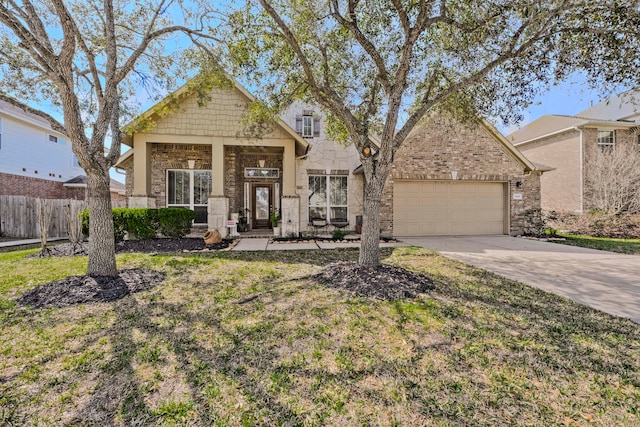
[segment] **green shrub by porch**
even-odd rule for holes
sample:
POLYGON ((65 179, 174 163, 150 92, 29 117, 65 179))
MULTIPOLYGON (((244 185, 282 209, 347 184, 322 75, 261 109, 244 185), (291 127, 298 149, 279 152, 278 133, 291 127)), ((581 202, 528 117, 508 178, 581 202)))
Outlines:
MULTIPOLYGON (((191 210, 183 208, 114 208, 112 211, 114 226, 114 237, 116 241, 120 241, 124 239, 125 233, 129 233, 130 236, 141 239, 154 238, 160 233, 166 237, 175 238, 181 238, 188 234, 191 228, 191 224, 195 217, 195 212, 191 210)), ((88 210, 84 210, 82 216, 83 234, 89 236, 89 214, 88 210)))

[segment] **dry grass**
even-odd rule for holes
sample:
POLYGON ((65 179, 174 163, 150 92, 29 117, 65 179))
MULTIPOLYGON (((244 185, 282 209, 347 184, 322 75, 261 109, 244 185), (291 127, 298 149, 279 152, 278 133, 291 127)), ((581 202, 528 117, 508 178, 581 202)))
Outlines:
POLYGON ((436 289, 417 299, 387 302, 360 298, 315 283, 309 277, 331 261, 355 259, 356 250, 267 253, 224 253, 195 256, 120 255, 120 268, 154 268, 167 272, 167 280, 159 287, 115 302, 45 310, 24 309, 13 304, 13 299, 38 284, 72 274, 81 274, 86 259, 22 260, 23 253, 0 254, 0 425, 309 425, 415 425, 640 425, 640 326, 629 321, 615 318, 420 249, 405 248, 384 252, 385 262, 428 274, 436 283, 436 289))

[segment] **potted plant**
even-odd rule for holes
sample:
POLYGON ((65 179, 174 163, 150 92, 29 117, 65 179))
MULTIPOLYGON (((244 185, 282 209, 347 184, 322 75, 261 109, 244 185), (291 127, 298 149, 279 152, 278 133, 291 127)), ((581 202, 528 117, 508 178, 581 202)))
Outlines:
POLYGON ((270 221, 272 225, 274 233, 274 236, 280 236, 280 228, 279 223, 280 219, 278 214, 277 214, 275 209, 271 211, 270 217, 270 221))

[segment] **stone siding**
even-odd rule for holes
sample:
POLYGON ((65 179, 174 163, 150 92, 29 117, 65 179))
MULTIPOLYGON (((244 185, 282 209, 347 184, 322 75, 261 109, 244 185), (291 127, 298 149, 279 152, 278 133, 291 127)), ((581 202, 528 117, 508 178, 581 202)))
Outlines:
POLYGON ((407 139, 404 144, 396 153, 393 168, 384 190, 381 209, 382 217, 381 227, 384 234, 393 234, 393 180, 453 180, 452 171, 457 181, 503 182, 508 183, 510 193, 504 196, 508 198, 509 212, 510 234, 521 234, 524 221, 524 211, 540 207, 539 177, 535 176, 529 177, 525 175, 524 166, 496 140, 481 124, 463 125, 445 116, 434 116, 424 121, 407 139), (523 200, 512 200, 513 193, 522 193, 523 200))
POLYGON ((353 230, 356 224, 356 217, 363 214, 363 175, 354 175, 352 171, 360 165, 359 155, 353 143, 344 146, 327 138, 325 131, 326 122, 319 109, 298 103, 296 103, 284 114, 283 119, 294 129, 296 115, 300 115, 305 111, 311 110, 316 115, 320 116, 320 132, 319 136, 307 139, 311 146, 308 155, 297 161, 296 191, 300 198, 300 217, 301 231, 309 231, 314 229, 309 226, 309 175, 342 175, 347 176, 348 201, 347 212, 349 224, 346 229, 353 230))

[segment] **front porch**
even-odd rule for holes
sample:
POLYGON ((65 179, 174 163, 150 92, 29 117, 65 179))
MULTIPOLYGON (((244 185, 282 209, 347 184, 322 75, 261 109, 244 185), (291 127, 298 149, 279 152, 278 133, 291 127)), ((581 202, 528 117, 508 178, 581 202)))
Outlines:
POLYGON ((244 221, 246 230, 264 230, 273 235, 270 219, 271 212, 275 212, 282 220, 281 235, 297 234, 300 230, 300 202, 296 190, 296 144, 295 140, 275 139, 262 139, 255 143, 239 139, 190 137, 179 143, 159 135, 135 134, 134 139, 134 154, 132 163, 133 186, 129 200, 129 207, 155 207, 180 206, 196 211, 196 224, 203 224, 209 229, 216 229, 225 238, 228 233, 228 220, 244 221), (214 139, 208 145, 202 142, 214 139))

